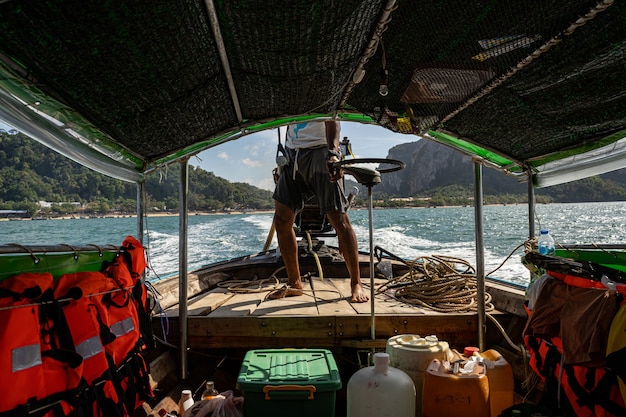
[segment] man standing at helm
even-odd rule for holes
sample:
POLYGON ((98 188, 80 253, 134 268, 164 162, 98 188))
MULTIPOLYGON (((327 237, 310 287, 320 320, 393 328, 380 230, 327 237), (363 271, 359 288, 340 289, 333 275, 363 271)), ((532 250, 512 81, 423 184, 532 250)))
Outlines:
POLYGON ((274 223, 281 253, 287 270, 289 286, 271 293, 269 298, 280 298, 290 296, 300 296, 303 292, 303 287, 298 260, 298 247, 295 232, 293 228, 296 213, 302 209, 306 200, 313 195, 317 197, 320 207, 321 214, 325 214, 336 232, 340 248, 350 275, 351 283, 351 301, 357 303, 367 302, 369 298, 363 289, 360 276, 357 239, 346 211, 348 203, 340 180, 343 176, 342 169, 333 169, 332 165, 340 160, 341 154, 339 149, 340 133, 340 125, 338 121, 307 122, 290 125, 287 129, 286 146, 288 162, 278 179, 273 197, 275 201, 274 223))

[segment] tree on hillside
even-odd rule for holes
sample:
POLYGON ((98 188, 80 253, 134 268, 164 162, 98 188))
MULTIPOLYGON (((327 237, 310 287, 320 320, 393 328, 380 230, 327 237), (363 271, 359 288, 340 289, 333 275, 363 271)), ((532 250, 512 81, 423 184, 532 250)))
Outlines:
MULTIPOLYGON (((63 209, 61 203, 78 201, 86 205, 88 211, 102 214, 109 210, 131 212, 135 211, 136 186, 95 172, 72 161, 18 132, 7 132, 0 130, 0 200, 5 208, 18 202, 29 202, 34 205, 39 201, 48 201, 56 203, 60 212, 67 212, 69 208, 63 209)), ((234 184, 198 167, 189 170, 189 206, 191 210, 220 210, 226 207, 243 207, 252 209, 269 208, 273 207, 271 192, 245 184, 234 184)), ((178 208, 179 177, 163 170, 151 174, 146 177, 145 190, 149 194, 147 207, 162 210, 173 210, 178 208)))

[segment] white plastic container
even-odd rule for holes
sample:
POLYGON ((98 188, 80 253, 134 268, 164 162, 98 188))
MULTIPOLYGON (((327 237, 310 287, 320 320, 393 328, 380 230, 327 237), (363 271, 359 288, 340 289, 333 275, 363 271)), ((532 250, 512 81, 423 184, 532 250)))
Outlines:
POLYGON ((413 334, 406 334, 393 337, 387 340, 386 351, 390 357, 390 366, 400 369, 409 375, 415 384, 416 394, 416 416, 421 417, 422 413, 422 395, 425 372, 432 361, 436 359, 443 362, 450 360, 450 354, 449 344, 444 341, 440 341, 435 335, 423 337, 413 334))
POLYGON ((191 390, 183 390, 181 393, 181 398, 179 404, 179 416, 184 417, 187 411, 188 410, 193 406, 195 402, 193 399, 191 390))
POLYGON ((375 353, 374 358, 374 365, 357 371, 350 379, 347 386, 347 417, 415 417, 415 387, 413 381, 405 372, 389 366, 389 355, 385 353, 375 353))

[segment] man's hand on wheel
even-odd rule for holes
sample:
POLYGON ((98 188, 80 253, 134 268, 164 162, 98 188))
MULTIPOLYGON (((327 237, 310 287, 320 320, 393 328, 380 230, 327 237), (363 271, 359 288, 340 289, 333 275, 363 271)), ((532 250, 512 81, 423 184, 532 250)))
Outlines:
POLYGON ((342 178, 343 176, 343 171, 341 168, 337 167, 337 168, 333 166, 336 162, 339 162, 339 158, 336 156, 332 155, 328 158, 327 163, 327 167, 329 174, 331 183, 332 182, 336 182, 342 178))

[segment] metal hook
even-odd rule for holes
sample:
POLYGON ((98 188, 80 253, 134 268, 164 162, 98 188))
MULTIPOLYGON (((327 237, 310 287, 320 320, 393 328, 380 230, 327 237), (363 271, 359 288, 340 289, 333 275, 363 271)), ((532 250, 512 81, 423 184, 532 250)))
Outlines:
POLYGON ((87 246, 92 246, 96 248, 97 248, 97 249, 99 253, 99 257, 103 257, 103 253, 102 249, 98 246, 94 244, 87 244, 87 246))
POLYGON ((14 246, 21 248, 25 251, 29 253, 33 259, 34 260, 34 264, 38 264, 40 261, 40 259, 28 248, 22 245, 15 243, 10 243, 7 245, 14 246))
POLYGON ((74 260, 78 260, 78 253, 76 249, 75 248, 68 244, 60 244, 60 246, 64 246, 70 248, 70 249, 74 254, 74 260))

